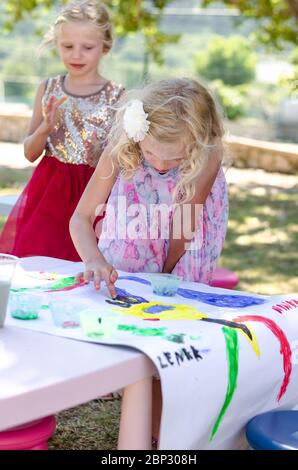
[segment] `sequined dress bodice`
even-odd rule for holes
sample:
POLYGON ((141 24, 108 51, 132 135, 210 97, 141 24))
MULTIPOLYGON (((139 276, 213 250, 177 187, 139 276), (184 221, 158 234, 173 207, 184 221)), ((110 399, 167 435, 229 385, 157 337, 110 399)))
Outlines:
POLYGON ((55 127, 53 131, 49 136, 47 140, 45 151, 45 156, 52 156, 65 163, 80 164, 86 164, 95 167, 100 156, 107 142, 107 137, 110 130, 115 110, 112 106, 116 103, 123 91, 123 87, 113 82, 109 81, 98 91, 89 95, 83 96, 73 95, 66 91, 64 85, 65 76, 59 76, 48 79, 42 103, 44 108, 52 95, 59 99, 66 96, 67 100, 58 108, 57 119, 55 127))

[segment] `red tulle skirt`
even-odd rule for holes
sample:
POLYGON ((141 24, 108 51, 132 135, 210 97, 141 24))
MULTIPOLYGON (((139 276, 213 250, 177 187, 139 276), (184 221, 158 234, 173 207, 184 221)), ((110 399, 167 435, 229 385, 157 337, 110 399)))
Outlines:
POLYGON ((73 244, 69 231, 69 221, 88 182, 95 169, 85 164, 78 164, 62 163, 55 158, 47 156, 43 158, 36 168, 31 178, 11 212, 0 236, 0 252, 12 254, 20 257, 35 256, 47 256, 80 262, 80 258, 73 244))

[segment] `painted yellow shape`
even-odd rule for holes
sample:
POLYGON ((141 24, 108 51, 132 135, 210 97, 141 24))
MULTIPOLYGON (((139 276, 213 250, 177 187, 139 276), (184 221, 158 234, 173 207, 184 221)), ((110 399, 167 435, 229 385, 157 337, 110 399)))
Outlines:
POLYGON ((239 329, 238 331, 248 340, 252 347, 252 348, 259 359, 260 355, 260 351, 259 346, 256 335, 255 334, 249 325, 246 324, 246 322, 243 322, 249 330, 252 336, 252 340, 241 330, 239 329))
POLYGON ((194 307, 188 305, 174 304, 168 304, 156 302, 148 302, 146 303, 135 304, 128 308, 117 308, 117 311, 120 311, 124 314, 134 316, 139 318, 148 320, 152 319, 169 320, 198 320, 209 316, 200 312, 194 307), (160 307, 164 306, 167 307, 174 307, 173 309, 155 313, 147 313, 146 310, 155 306, 160 307))

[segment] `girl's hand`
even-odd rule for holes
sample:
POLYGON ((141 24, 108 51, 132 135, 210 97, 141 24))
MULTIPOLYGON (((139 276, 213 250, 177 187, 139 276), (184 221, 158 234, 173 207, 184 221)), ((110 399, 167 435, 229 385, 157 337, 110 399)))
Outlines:
POLYGON ((65 96, 64 96, 58 100, 53 96, 51 96, 44 110, 43 115, 44 118, 40 126, 42 132, 49 134, 54 130, 54 128, 56 121, 57 115, 57 111, 58 107, 66 101, 67 97, 65 96))
POLYGON ((84 279, 88 283, 93 279, 95 289, 99 291, 100 287, 101 281, 105 281, 107 287, 112 298, 114 298, 117 296, 116 292, 115 283, 118 277, 118 274, 114 267, 105 261, 103 260, 95 260, 90 262, 85 263, 85 272, 79 272, 76 278, 79 280, 84 279))

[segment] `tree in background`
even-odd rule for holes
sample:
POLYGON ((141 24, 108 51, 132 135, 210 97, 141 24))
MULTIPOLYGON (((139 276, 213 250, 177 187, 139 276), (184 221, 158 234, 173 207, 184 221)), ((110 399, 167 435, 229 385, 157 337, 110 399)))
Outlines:
MULTIPOLYGON (((239 0, 222 0, 223 4, 228 7, 237 8, 243 16, 252 18, 258 22, 258 28, 255 32, 257 40, 270 47, 281 50, 288 44, 293 44, 297 46, 298 22, 298 0, 259 0, 255 1, 239 0)), ((298 48, 296 47, 291 57, 294 67, 294 71, 289 80, 292 90, 297 92, 298 88, 298 48)), ((215 0, 202 0, 202 6, 208 6, 217 1, 215 0)))
MULTIPOLYGON (((148 1, 140 0, 103 0, 112 13, 117 35, 122 37, 130 33, 142 32, 145 40, 144 63, 144 77, 148 72, 148 67, 149 59, 152 58, 156 63, 161 64, 163 63, 162 49, 165 44, 174 43, 179 40, 179 35, 173 34, 167 34, 160 31, 159 26, 163 10, 171 0, 152 0, 149 5, 148 1)), ((5 26, 7 30, 11 30, 16 22, 26 18, 28 14, 38 16, 40 10, 49 11, 52 7, 69 3, 70 0, 61 0, 58 2, 55 0, 7 0, 5 8, 6 18, 5 26)))
MULTIPOLYGON (((277 47, 282 47, 285 41, 297 45, 298 19, 298 0, 259 0, 255 1, 239 0, 222 0, 223 4, 228 7, 237 8, 244 16, 253 18, 259 22, 258 35, 258 39, 267 44, 277 47)), ((160 17, 165 7, 171 3, 171 0, 151 0, 151 2, 140 0, 103 0, 113 13, 118 35, 122 35, 132 32, 143 31, 148 39, 148 47, 155 59, 160 60, 160 52, 163 45, 172 39, 172 35, 165 35, 158 31, 158 26, 160 21, 160 17)), ((5 5, 5 10, 7 17, 6 26, 11 28, 14 23, 24 18, 29 13, 36 13, 40 9, 50 10, 53 6, 58 4, 57 0, 6 0, 5 5)), ((208 6, 215 2, 218 3, 218 0, 202 0, 202 6, 208 6)), ((69 0, 60 0, 59 4, 66 4, 69 0)))
MULTIPOLYGON (((258 21, 259 26, 256 32, 258 39, 263 43, 280 48, 287 42, 297 45, 298 21, 298 0, 259 0, 255 1, 239 0, 222 0, 223 4, 228 7, 236 8, 241 12, 243 16, 252 18, 258 21)), ((208 6, 217 0, 202 0, 203 6, 208 6)))
MULTIPOLYGON (((117 33, 120 37, 130 33, 142 31, 145 38, 145 67, 150 57, 157 63, 163 63, 162 51, 164 45, 178 41, 179 36, 162 33, 159 28, 160 21, 164 8, 170 4, 172 0, 151 0, 151 2, 143 0, 104 0, 107 5, 113 13, 117 33)), ((222 0, 223 4, 228 7, 236 8, 246 17, 250 17, 257 21, 259 26, 256 32, 258 40, 270 46, 281 49, 287 43, 297 45, 298 21, 298 0, 257 0, 252 1, 242 0, 222 0)), ((59 3, 55 0, 6 0, 5 7, 7 20, 6 27, 12 28, 15 22, 25 18, 27 14, 36 15, 42 9, 49 10, 59 3)), ((219 4, 217 0, 202 0, 202 6, 208 6, 215 2, 219 4)), ((293 57, 294 65, 298 60, 298 47, 293 57)), ((59 4, 65 4, 69 0, 60 0, 59 4)), ((298 65, 296 79, 298 84, 298 65)))
POLYGON ((227 85, 240 85, 251 81, 255 78, 256 56, 251 50, 250 42, 245 38, 241 36, 232 36, 228 38, 221 36, 214 36, 209 42, 207 49, 196 56, 195 61, 196 70, 201 75, 209 80, 215 80, 219 78, 227 85))
POLYGON ((255 77, 256 59, 256 55, 251 50, 251 45, 249 40, 244 37, 235 35, 228 38, 221 36, 215 36, 209 41, 207 49, 198 53, 195 58, 195 68, 199 75, 207 79, 215 93, 227 117, 232 121, 246 114, 246 89, 245 85, 252 81, 255 77))

